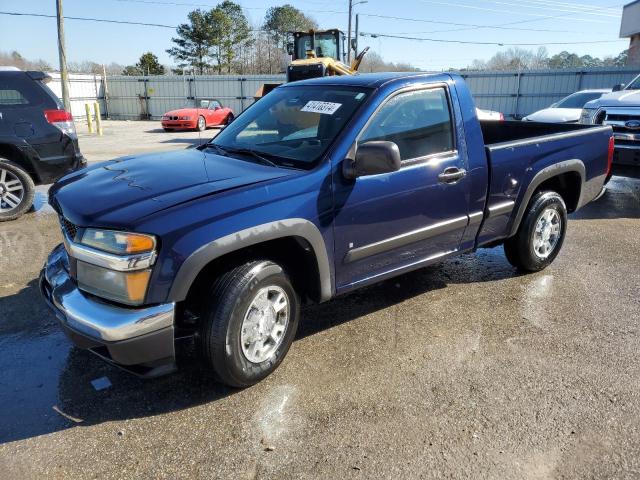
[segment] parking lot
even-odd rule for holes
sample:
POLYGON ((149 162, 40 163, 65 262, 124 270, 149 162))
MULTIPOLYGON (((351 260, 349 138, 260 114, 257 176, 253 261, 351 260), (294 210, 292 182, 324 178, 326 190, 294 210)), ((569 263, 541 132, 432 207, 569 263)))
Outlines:
MULTIPOLYGON (((319 478, 476 478, 509 479, 575 478, 638 478, 640 474, 640 235, 640 181, 615 176, 604 196, 571 217, 568 236, 558 260, 539 274, 521 275, 507 263, 501 247, 454 259, 304 310, 298 336, 282 366, 262 383, 243 391, 216 385, 208 373, 193 364, 194 355, 187 346, 180 353, 181 371, 170 376, 144 382, 72 346, 39 296, 36 279, 47 254, 61 239, 56 216, 46 204, 46 188, 39 189, 34 210, 17 221, 0 224, 0 469, 4 478, 319 478), (107 376, 110 385, 98 391, 90 382, 107 376)), ((193 145, 218 131, 164 133, 156 122, 104 122, 104 137, 91 136, 81 126, 80 145, 89 161, 193 145)))

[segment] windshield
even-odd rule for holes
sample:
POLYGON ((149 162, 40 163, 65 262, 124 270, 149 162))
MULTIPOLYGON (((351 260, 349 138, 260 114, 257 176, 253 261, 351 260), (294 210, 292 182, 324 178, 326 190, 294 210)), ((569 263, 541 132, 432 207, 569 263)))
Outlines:
POLYGON ((303 35, 297 39, 297 47, 296 58, 303 59, 307 57, 307 50, 314 50, 317 57, 326 57, 337 58, 337 47, 335 34, 315 34, 314 45, 312 49, 312 35, 303 35))
POLYGON ((585 104, 590 101, 600 98, 604 92, 577 92, 566 97, 557 103, 553 108, 561 108, 582 109, 585 104))
POLYGON ((639 75, 633 79, 629 85, 624 88, 626 90, 640 90, 640 75, 639 75))
POLYGON ((242 150, 268 156, 270 161, 280 166, 308 169, 312 168, 322 157, 344 126, 367 97, 370 90, 366 89, 332 86, 306 86, 277 88, 255 103, 217 136, 211 143, 229 151, 242 150))

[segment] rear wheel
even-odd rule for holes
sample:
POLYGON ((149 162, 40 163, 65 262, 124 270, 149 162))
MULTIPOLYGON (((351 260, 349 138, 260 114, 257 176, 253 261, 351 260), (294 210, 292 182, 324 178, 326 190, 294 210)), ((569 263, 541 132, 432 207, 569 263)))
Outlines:
POLYGON ((35 186, 32 179, 27 172, 18 165, 0 157, 0 221, 7 221, 17 219, 30 209, 33 203, 33 199, 35 194, 35 186))
POLYGON ((206 130, 206 121, 204 117, 203 116, 199 116, 197 124, 197 127, 196 127, 198 131, 202 131, 206 130))
POLYGON ((296 332, 299 320, 299 298, 288 277, 280 266, 270 261, 261 260, 247 263, 231 270, 217 278, 213 284, 200 335, 200 342, 205 360, 211 367, 220 381, 232 387, 245 387, 255 384, 273 372, 279 365, 288 351, 296 332))
POLYGON ((505 253, 509 262, 521 270, 534 272, 546 268, 557 256, 563 244, 566 233, 567 223, 567 213, 565 204, 562 198, 558 193, 551 191, 545 191, 537 194, 532 198, 516 234, 505 242, 504 247, 505 253))

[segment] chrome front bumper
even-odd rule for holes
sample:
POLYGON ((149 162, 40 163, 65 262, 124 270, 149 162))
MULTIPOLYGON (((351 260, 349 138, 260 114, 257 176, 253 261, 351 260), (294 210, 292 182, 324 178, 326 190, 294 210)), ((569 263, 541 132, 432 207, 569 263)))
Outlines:
POLYGON ((130 308, 117 306, 100 300, 79 290, 76 284, 69 273, 69 259, 64 245, 60 244, 52 251, 40 275, 40 288, 44 298, 57 317, 68 336, 79 346, 90 350, 110 362, 144 376, 155 376, 175 369, 174 326, 175 304, 170 303, 141 308, 130 308))

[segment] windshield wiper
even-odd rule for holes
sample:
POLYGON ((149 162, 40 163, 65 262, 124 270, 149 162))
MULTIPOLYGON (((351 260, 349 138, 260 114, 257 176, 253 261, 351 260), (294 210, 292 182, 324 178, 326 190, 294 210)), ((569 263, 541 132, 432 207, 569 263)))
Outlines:
POLYGON ((258 162, 268 166, 276 167, 280 166, 278 164, 270 160, 263 155, 253 150, 248 149, 236 148, 232 148, 213 143, 209 143, 205 145, 208 147, 210 146, 213 147, 227 157, 230 154, 248 155, 252 157, 258 161, 258 162))

